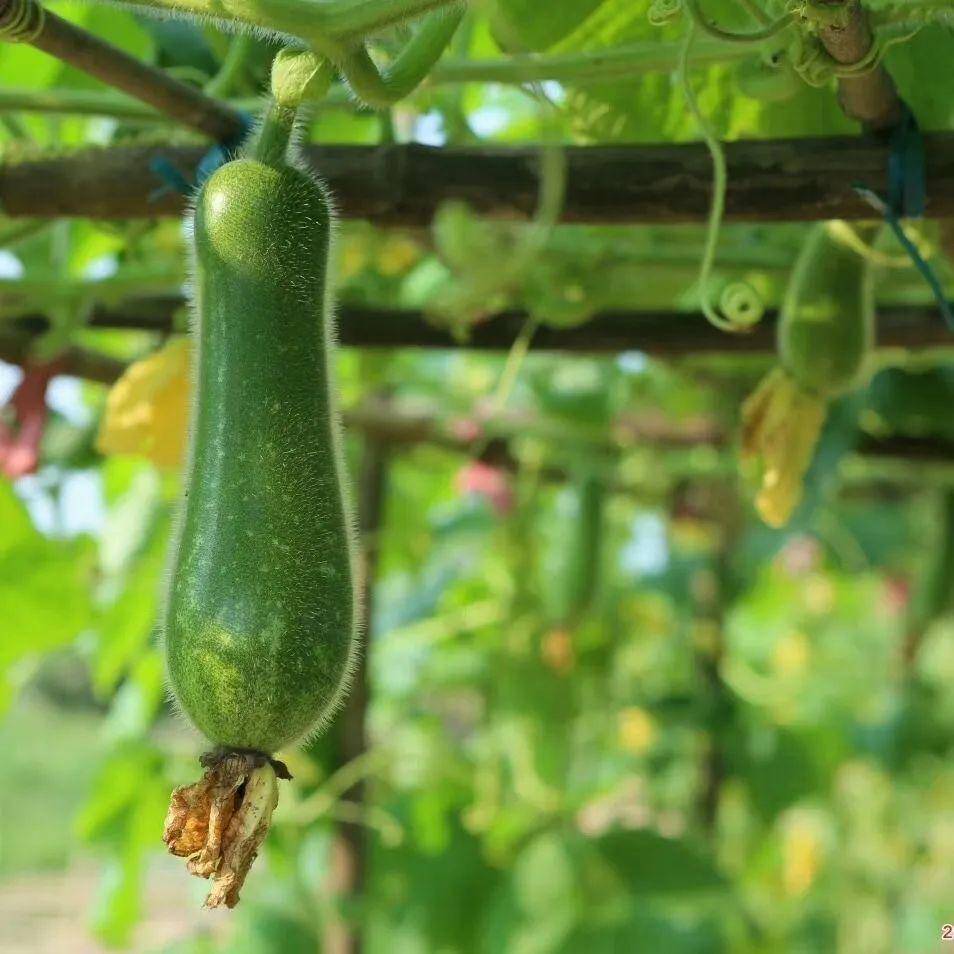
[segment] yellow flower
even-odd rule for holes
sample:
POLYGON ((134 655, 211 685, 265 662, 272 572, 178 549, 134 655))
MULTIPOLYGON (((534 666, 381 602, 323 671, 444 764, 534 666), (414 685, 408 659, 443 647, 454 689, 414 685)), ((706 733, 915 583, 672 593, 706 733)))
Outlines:
POLYGON ((825 419, 827 406, 825 399, 806 392, 782 368, 776 368, 767 375, 743 405, 742 460, 756 460, 760 466, 760 488, 755 501, 756 508, 764 522, 773 527, 780 527, 787 523, 802 498, 804 478, 810 464, 825 419))
POLYGON ((387 236, 379 251, 377 263, 379 272, 384 276, 393 277, 402 274, 415 264, 422 254, 416 242, 405 236, 399 235, 387 236))
POLYGON ((802 896, 809 890, 815 881, 824 862, 825 849, 823 834, 817 821, 810 817, 796 814, 785 823, 782 846, 783 864, 782 878, 786 894, 793 897, 802 896))
POLYGON ((619 712, 617 730, 619 744, 622 749, 632 754, 639 755, 643 754, 651 748, 657 738, 657 729, 655 721, 651 715, 642 708, 633 706, 625 708, 619 712))
POLYGON ((576 661, 576 655, 571 634, 564 629, 558 628, 550 631, 543 638, 541 645, 541 655, 544 662, 550 669, 559 675, 565 675, 574 669, 576 661))
POLYGON ((797 677, 802 675, 808 667, 811 661, 811 645, 807 636, 803 633, 796 631, 790 633, 776 642, 772 654, 772 667, 776 674, 782 677, 797 677))
POLYGON ((130 365, 110 391, 97 440, 97 449, 104 454, 138 454, 146 457, 159 467, 173 469, 180 466, 184 458, 189 410, 189 368, 191 348, 187 338, 176 338, 151 355, 130 365))
POLYGON ((346 235, 341 241, 337 255, 337 281, 343 284, 354 278, 364 270, 368 262, 367 240, 364 236, 346 235))

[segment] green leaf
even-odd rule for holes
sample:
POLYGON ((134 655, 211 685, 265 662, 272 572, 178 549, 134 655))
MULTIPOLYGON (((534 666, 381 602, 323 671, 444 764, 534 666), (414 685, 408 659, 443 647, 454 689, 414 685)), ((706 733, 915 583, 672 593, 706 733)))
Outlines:
POLYGON ((88 577, 92 568, 93 547, 90 539, 54 540, 43 537, 33 526, 25 508, 8 483, 0 483, 0 525, 5 530, 0 537, 0 616, 3 620, 4 637, 0 642, 0 676, 8 674, 14 663, 69 643, 83 630, 90 620, 91 608, 88 590, 88 577))
POLYGON ((575 863, 567 843, 561 835, 555 832, 548 832, 539 836, 522 852, 515 862, 513 872, 513 888, 518 907, 529 916, 539 916, 556 909, 573 909, 579 900, 579 888, 575 863))
POLYGON ((99 693, 104 695, 112 691, 130 666, 135 663, 147 645, 156 625, 163 571, 167 559, 168 537, 168 522, 158 521, 147 548, 136 561, 131 576, 117 599, 100 614, 96 621, 97 639, 92 667, 94 686, 99 693))
POLYGON ((596 842, 597 850, 623 880, 627 888, 636 895, 679 895, 723 890, 726 886, 725 879, 710 856, 699 847, 687 840, 669 839, 648 831, 616 831, 605 835, 596 842))
POLYGON ((228 954, 312 954, 321 949, 321 939, 312 924, 308 924, 303 918, 281 908, 256 905, 245 911, 236 939, 229 945, 228 954))
POLYGON ((603 3, 611 4, 618 0, 569 0, 548 6, 546 15, 541 15, 539 0, 498 0, 496 7, 495 35, 505 49, 544 50, 563 38, 578 26, 603 3))
POLYGON ((576 954, 584 951, 588 954, 619 954, 623 952, 665 952, 669 954, 719 954, 727 949, 719 933, 719 926, 713 919, 708 921, 690 920, 683 918, 656 916, 645 911, 640 911, 621 923, 612 922, 600 925, 587 925, 574 931, 559 950, 559 954, 576 954))
POLYGON ((79 828, 84 837, 108 848, 109 854, 91 915, 91 924, 96 936, 111 946, 125 946, 141 914, 141 892, 146 858, 160 842, 163 821, 168 804, 169 788, 161 772, 161 762, 151 748, 142 744, 124 744, 106 763, 99 775, 90 800, 79 820, 79 828))
POLYGON ((117 747, 99 769, 89 799, 77 819, 77 831, 86 841, 107 843, 124 834, 125 820, 139 802, 144 792, 149 790, 149 782, 158 778, 161 763, 155 751, 149 746, 140 742, 131 742, 117 747))
POLYGON ((868 390, 867 422, 881 432, 896 433, 913 436, 934 436, 954 439, 954 416, 950 413, 954 402, 954 364, 941 365, 917 371, 909 371, 897 368, 886 369, 875 376, 868 390))

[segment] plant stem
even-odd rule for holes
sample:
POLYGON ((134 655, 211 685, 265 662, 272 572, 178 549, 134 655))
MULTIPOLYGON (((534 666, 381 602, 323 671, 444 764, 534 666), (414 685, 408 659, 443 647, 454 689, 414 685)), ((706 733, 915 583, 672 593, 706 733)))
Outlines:
MULTIPOLYGON (((105 91, 59 88, 43 90, 0 86, 0 114, 14 112, 95 116, 148 125, 170 123, 170 118, 139 101, 110 91, 105 91)), ((320 104, 320 108, 354 109, 354 102, 342 86, 332 88, 320 104)), ((260 96, 226 101, 230 108, 249 113, 256 113, 263 106, 260 96)))
MULTIPOLYGON (((679 60, 680 44, 650 41, 611 49, 554 55, 523 54, 498 60, 446 61, 436 65, 428 79, 429 84, 438 85, 478 82, 517 84, 552 81, 570 84, 591 83, 631 78, 645 73, 673 70, 679 60)), ((729 63, 751 57, 753 52, 743 46, 715 41, 706 41, 695 44, 691 58, 692 66, 729 63)))
POLYGON ((267 165, 281 166, 286 163, 288 151, 294 128, 297 110, 291 107, 282 106, 272 102, 265 114, 258 130, 246 147, 242 150, 245 155, 267 165))
POLYGON ((440 10, 429 15, 390 66, 384 70, 379 70, 362 44, 339 64, 342 73, 356 95, 371 107, 386 108, 411 93, 427 76, 451 40, 463 15, 463 6, 453 10, 440 10))
POLYGON ((870 10, 869 15, 872 25, 878 28, 891 25, 927 24, 933 21, 951 23, 952 11, 950 0, 895 0, 884 8, 870 10))
POLYGON ((237 81, 240 77, 254 45, 254 38, 247 34, 238 34, 233 36, 217 73, 205 86, 204 92, 209 96, 220 98, 231 94, 237 81))
POLYGON ((459 0, 344 0, 221 0, 127 0, 127 4, 146 9, 259 28, 272 33, 283 33, 303 39, 321 52, 330 53, 329 45, 340 52, 345 44, 404 21, 440 8, 458 4, 459 0))
POLYGON ((687 10, 691 18, 702 31, 711 37, 727 42, 747 45, 758 44, 780 33, 794 23, 794 16, 790 13, 783 14, 779 19, 755 31, 747 33, 737 33, 723 29, 708 21, 700 5, 698 0, 685 0, 687 10))
MULTIPOLYGON (((30 42, 32 46, 136 98, 178 122, 195 129, 217 141, 226 142, 238 136, 244 127, 242 117, 229 107, 207 96, 201 91, 169 76, 165 73, 130 56, 123 51, 51 13, 46 11, 42 28, 30 42)), ((0 21, 6 13, 11 0, 0 0, 0 21)))

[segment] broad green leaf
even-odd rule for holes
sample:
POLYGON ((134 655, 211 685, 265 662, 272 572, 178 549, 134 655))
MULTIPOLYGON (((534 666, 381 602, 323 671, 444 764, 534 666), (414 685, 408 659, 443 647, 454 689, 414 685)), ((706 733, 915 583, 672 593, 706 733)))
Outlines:
POLYGON ((495 0, 495 32, 498 40, 505 49, 528 50, 544 50, 560 40, 585 21, 590 14, 602 5, 607 6, 617 4, 620 0, 568 0, 550 7, 546 15, 541 15, 541 10, 536 0, 495 0))
POLYGON ((717 867, 714 860, 698 846, 686 840, 670 839, 648 831, 627 831, 617 830, 601 837, 596 844, 597 850, 621 878, 628 890, 637 895, 678 895, 705 892, 723 891, 726 887, 726 880, 717 867))
POLYGON ((0 644, 0 674, 8 674, 12 664, 69 643, 81 633, 90 620, 91 610, 88 588, 89 576, 92 570, 92 545, 90 539, 58 540, 45 538, 33 527, 25 508, 8 483, 0 482, 0 616, 3 620, 4 637, 0 644))

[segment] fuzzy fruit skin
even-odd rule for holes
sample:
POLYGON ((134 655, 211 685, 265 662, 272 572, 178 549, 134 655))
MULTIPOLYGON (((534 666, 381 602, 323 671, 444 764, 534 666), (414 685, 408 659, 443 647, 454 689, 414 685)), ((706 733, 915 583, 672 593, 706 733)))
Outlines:
POLYGON ((271 754, 314 729, 332 712, 341 696, 355 649, 355 606, 349 517, 343 495, 336 417, 329 387, 330 324, 325 286, 332 217, 324 191, 308 174, 294 168, 238 159, 219 168, 201 188, 194 215, 194 288, 198 346, 188 483, 173 562, 164 628, 168 674, 177 699, 197 728, 215 744, 271 754))
POLYGON ((813 227, 796 261, 783 303, 778 335, 778 348, 782 366, 803 389, 821 396, 833 396, 849 389, 859 378, 872 345, 874 332, 874 310, 870 287, 866 279, 866 262, 858 253, 847 247, 831 235, 825 225, 813 227))

